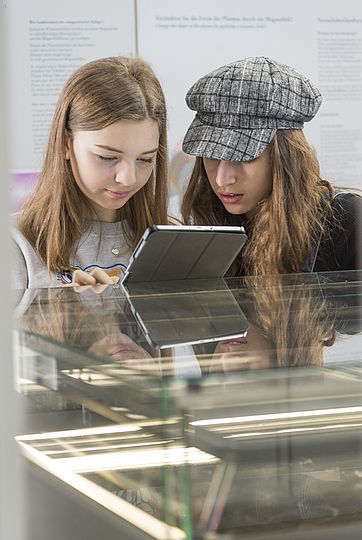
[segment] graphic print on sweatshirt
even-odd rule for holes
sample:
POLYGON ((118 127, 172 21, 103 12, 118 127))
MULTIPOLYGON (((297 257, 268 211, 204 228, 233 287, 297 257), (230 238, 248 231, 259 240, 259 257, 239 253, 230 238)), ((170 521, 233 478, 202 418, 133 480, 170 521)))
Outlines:
MULTIPOLYGON (((72 272, 78 269, 90 273, 94 269, 98 268, 104 271, 111 277, 115 276, 120 277, 122 273, 124 273, 127 267, 125 264, 117 263, 112 265, 106 266, 95 264, 88 265, 85 267, 79 266, 81 265, 76 265, 72 267, 72 272)), ((63 284, 67 284, 72 283, 72 273, 64 271, 57 274, 56 277, 57 282, 59 282, 63 284)))

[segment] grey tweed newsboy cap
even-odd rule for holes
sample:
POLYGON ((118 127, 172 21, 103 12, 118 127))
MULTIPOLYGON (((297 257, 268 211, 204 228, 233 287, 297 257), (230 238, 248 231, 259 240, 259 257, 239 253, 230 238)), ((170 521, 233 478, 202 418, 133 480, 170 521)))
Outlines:
POLYGON ((310 81, 292 68, 265 57, 250 57, 222 66, 199 79, 187 92, 186 101, 188 107, 197 113, 186 134, 183 143, 183 151, 192 155, 230 161, 250 161, 259 156, 266 149, 278 129, 302 129, 305 122, 311 120, 319 109, 322 99, 319 89, 310 81))

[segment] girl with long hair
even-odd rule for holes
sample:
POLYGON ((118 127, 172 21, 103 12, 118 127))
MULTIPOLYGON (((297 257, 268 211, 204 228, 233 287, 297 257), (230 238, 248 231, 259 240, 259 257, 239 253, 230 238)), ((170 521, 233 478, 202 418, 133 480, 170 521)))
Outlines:
POLYGON ((82 66, 71 75, 61 92, 53 117, 43 165, 36 188, 21 212, 13 218, 14 258, 14 285, 18 288, 43 287, 65 283, 81 284, 115 283, 127 265, 131 252, 148 226, 154 223, 164 224, 168 223, 167 208, 167 162, 166 111, 164 95, 158 79, 149 65, 139 58, 110 57, 92 61, 82 66))
POLYGON ((247 243, 228 271, 228 275, 258 275, 312 271, 350 270, 362 267, 359 236, 362 211, 362 197, 350 191, 338 191, 321 176, 319 164, 314 150, 307 141, 303 132, 304 122, 311 120, 319 109, 322 100, 320 92, 313 83, 290 67, 265 57, 251 57, 221 67, 199 79, 189 90, 186 97, 187 106, 197 113, 184 138, 183 151, 196 157, 194 168, 183 199, 182 212, 184 223, 202 225, 244 225, 248 236, 247 243))

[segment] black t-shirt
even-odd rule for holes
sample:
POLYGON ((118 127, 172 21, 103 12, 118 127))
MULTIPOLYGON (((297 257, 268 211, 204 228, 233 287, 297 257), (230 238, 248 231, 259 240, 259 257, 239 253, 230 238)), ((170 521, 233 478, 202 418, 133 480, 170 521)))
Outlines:
POLYGON ((327 219, 327 228, 325 234, 322 236, 313 271, 317 272, 351 270, 362 269, 362 250, 361 246, 362 234, 362 197, 352 192, 343 192, 337 194, 333 200, 332 205, 333 219, 327 219))

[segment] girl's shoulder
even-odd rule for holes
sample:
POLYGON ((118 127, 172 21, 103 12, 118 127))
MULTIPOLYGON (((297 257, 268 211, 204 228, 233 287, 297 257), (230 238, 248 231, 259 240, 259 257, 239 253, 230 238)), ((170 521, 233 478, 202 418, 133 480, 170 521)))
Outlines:
POLYGON ((338 213, 347 213, 345 214, 360 216, 362 211, 362 192, 358 190, 346 189, 335 189, 333 195, 333 199, 331 205, 334 211, 338 213))
POLYGON ((12 238, 16 241, 22 243, 25 238, 22 232, 21 233, 20 224, 21 212, 17 212, 19 213, 14 213, 10 215, 9 223, 10 227, 10 233, 12 238))
POLYGON ((19 224, 19 220, 21 215, 21 212, 16 212, 18 213, 14 213, 10 214, 10 226, 13 227, 18 228, 19 224))
POLYGON ((357 188, 340 188, 335 187, 334 189, 333 187, 333 200, 349 200, 360 201, 362 198, 362 190, 357 188))

